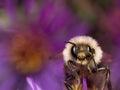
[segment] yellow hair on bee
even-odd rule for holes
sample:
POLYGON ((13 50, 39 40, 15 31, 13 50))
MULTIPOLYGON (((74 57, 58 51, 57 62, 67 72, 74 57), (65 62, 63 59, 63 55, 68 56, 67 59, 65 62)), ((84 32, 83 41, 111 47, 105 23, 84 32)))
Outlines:
MULTIPOLYGON (((94 59, 97 64, 101 62, 102 54, 103 52, 101 48, 98 44, 96 40, 89 36, 77 36, 75 37, 74 37, 68 41, 71 42, 77 45, 78 44, 87 44, 88 45, 95 50, 94 59)), ((66 63, 68 60, 73 60, 74 58, 71 54, 71 49, 73 45, 68 43, 65 45, 65 49, 63 51, 63 57, 66 63)))

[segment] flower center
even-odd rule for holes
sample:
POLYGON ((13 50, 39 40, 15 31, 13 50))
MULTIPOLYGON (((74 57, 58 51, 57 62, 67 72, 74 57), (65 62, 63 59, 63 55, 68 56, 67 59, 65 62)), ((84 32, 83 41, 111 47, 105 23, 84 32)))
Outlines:
POLYGON ((24 33, 22 34, 17 34, 17 35, 13 37, 12 41, 11 54, 12 58, 11 59, 11 63, 14 68, 18 73, 23 74, 30 74, 38 72, 41 68, 44 62, 46 55, 45 50, 44 52, 44 48, 46 51, 47 53, 47 49, 45 49, 45 46, 43 43, 44 40, 40 40, 39 38, 41 37, 36 37, 36 36, 30 33, 24 33))

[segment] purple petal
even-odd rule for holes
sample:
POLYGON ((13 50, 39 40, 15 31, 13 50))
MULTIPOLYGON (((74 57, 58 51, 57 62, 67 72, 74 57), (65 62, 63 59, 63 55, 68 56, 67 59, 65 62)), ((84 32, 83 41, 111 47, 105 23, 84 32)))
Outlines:
POLYGON ((87 78, 83 77, 83 83, 82 81, 83 85, 83 90, 89 90, 87 88, 87 84, 86 79, 87 78))
POLYGON ((114 58, 115 56, 114 61, 111 67, 111 75, 112 83, 115 88, 115 90, 119 90, 120 86, 118 83, 119 83, 120 79, 120 75, 119 71, 120 67, 120 57, 119 53, 120 51, 120 47, 118 47, 120 46, 116 47, 116 50, 114 54, 115 55, 114 58))
POLYGON ((14 75, 11 68, 10 68, 8 60, 9 60, 7 56, 6 50, 7 48, 5 44, 1 43, 0 46, 0 90, 13 90, 14 83, 16 82, 17 78, 15 74, 14 75))
POLYGON ((18 22, 17 17, 16 4, 16 0, 6 0, 5 7, 6 7, 6 11, 11 20, 11 22, 15 22, 16 24, 17 20, 18 22))
POLYGON ((23 5, 25 16, 25 18, 28 18, 32 12, 33 13, 34 13, 36 5, 36 1, 34 0, 25 0, 24 3, 24 7, 23 5))
POLYGON ((39 85, 30 77, 27 77, 26 79, 29 85, 32 89, 33 90, 43 90, 39 87, 41 86, 37 86, 39 85))
POLYGON ((46 66, 41 72, 40 74, 34 77, 34 78, 38 85, 40 85, 43 90, 63 90, 64 86, 63 84, 64 78, 63 68, 63 64, 62 60, 58 60, 58 61, 51 62, 47 65, 46 66))
POLYGON ((67 41, 71 38, 76 36, 85 35, 89 32, 89 30, 90 26, 88 25, 86 25, 88 24, 84 22, 80 23, 80 22, 77 24, 69 25, 69 28, 63 29, 65 30, 60 30, 57 32, 51 35, 48 36, 52 37, 50 39, 52 40, 50 40, 52 44, 53 46, 54 44, 54 49, 53 47, 54 50, 52 51, 58 52, 59 50, 60 52, 62 48, 63 50, 65 43, 65 41, 67 41))
MULTIPOLYGON (((10 67, 9 69, 9 60, 8 62, 9 58, 8 60, 8 54, 6 52, 8 51, 6 50, 7 48, 5 44, 0 44, 0 77, 2 77, 2 74, 8 73, 11 69, 10 67)), ((4 75, 3 74, 3 76, 4 76, 4 75)))
POLYGON ((6 74, 1 77, 0 75, 1 79, 0 77, 0 90, 13 90, 15 86, 15 84, 18 79, 18 78, 15 74, 9 73, 11 74, 6 73, 6 74))
POLYGON ((42 28, 46 30, 51 32, 52 30, 52 32, 58 30, 59 30, 65 26, 65 25, 69 24, 68 21, 69 23, 69 19, 71 19, 71 15, 69 11, 62 2, 53 2, 49 1, 51 2, 46 2, 44 3, 42 8, 40 12, 40 19, 38 19, 40 24, 38 25, 41 25, 42 28), (62 4, 62 8, 61 6, 62 4))
POLYGON ((0 0, 0 10, 2 8, 3 9, 5 4, 5 0, 0 0))

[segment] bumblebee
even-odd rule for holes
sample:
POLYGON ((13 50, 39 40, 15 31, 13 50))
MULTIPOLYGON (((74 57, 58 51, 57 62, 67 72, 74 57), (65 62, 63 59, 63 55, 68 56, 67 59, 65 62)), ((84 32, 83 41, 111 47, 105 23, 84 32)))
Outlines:
MULTIPOLYGON (((112 87, 110 79, 110 70, 108 66, 109 65, 103 64, 102 60, 103 56, 103 52, 101 48, 96 40, 89 36, 77 36, 75 37, 74 37, 67 42, 65 43, 67 43, 64 50, 63 51, 63 56, 65 63, 65 75, 66 77, 64 83, 67 89, 68 90, 73 90, 72 85, 76 83, 77 83, 78 87, 82 82, 82 78, 86 78, 87 82, 87 84, 88 90, 94 90, 92 89, 88 89, 96 86, 98 89, 99 90, 105 90, 107 87, 107 90, 112 90, 112 87)), ((79 89, 77 90, 82 90, 80 89, 79 89)))

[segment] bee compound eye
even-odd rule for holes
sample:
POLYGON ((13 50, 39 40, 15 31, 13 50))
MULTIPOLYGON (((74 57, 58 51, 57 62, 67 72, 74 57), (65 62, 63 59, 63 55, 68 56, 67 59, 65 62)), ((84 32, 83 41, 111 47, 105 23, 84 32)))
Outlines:
POLYGON ((77 46, 73 46, 71 50, 71 52, 73 56, 73 57, 77 58, 77 54, 79 49, 77 46))
POLYGON ((78 53, 79 49, 79 47, 77 46, 73 46, 73 51, 76 55, 78 53))
POLYGON ((88 46, 87 45, 87 50, 91 52, 91 48, 88 46))
POLYGON ((95 53, 95 50, 89 46, 87 46, 87 51, 92 52, 90 53, 95 53))
POLYGON ((73 46, 72 51, 75 55, 76 52, 76 48, 77 47, 73 46))

